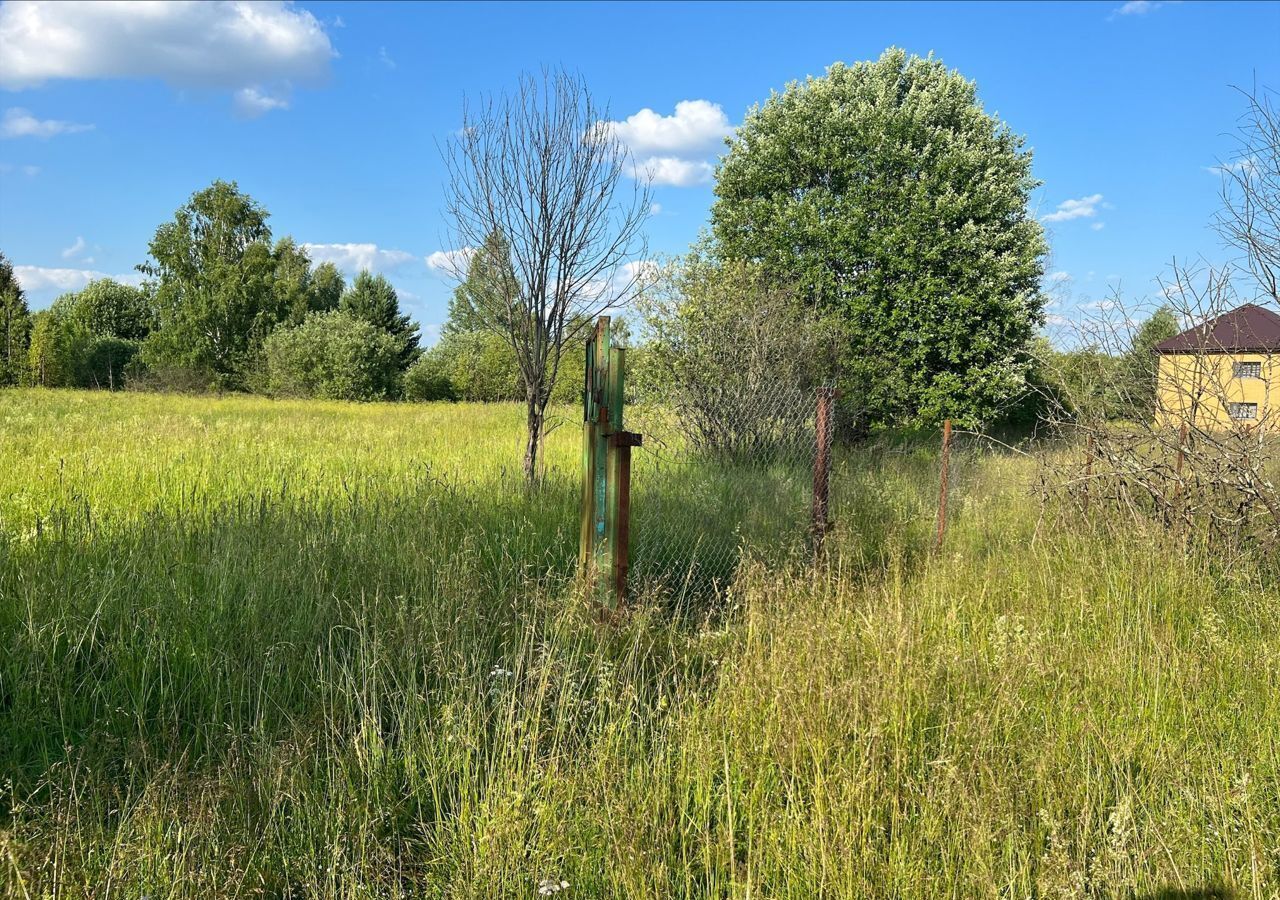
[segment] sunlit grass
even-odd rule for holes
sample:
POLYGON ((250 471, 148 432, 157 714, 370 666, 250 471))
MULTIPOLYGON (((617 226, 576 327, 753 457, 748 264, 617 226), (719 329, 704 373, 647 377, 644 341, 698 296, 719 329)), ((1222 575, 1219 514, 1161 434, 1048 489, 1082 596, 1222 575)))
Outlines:
MULTIPOLYGON (((605 626, 573 591, 580 437, 571 409, 550 439, 547 483, 530 492, 519 479, 520 410, 507 406, 337 404, 9 390, 0 402, 0 896, 24 897, 533 897, 541 882, 567 883, 566 897, 1156 897, 1159 890, 1220 888, 1243 897, 1276 897, 1280 878, 1280 595, 1251 571, 1218 572, 1210 559, 1149 533, 1094 529, 1040 502, 1030 460, 963 450, 954 459, 953 517, 941 555, 931 555, 938 460, 929 445, 875 446, 842 455, 835 474, 837 528, 816 570, 799 553, 746 569, 712 608, 646 593, 629 614, 605 626)), ((773 496, 794 507, 793 475, 703 471, 695 509, 773 496)))

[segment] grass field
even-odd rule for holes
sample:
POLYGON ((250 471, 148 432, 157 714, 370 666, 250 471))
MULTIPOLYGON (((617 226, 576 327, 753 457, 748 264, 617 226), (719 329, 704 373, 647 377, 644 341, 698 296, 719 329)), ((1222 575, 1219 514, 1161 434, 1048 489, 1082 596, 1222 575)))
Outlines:
MULTIPOLYGON (((573 593, 579 433, 571 424, 552 433, 546 486, 530 492, 519 482, 519 409, 501 406, 336 404, 9 389, 0 393, 0 889, 3 897, 538 897, 645 897, 1280 897, 1280 590, 1259 571, 1221 568, 1152 534, 1084 524, 1038 499, 1032 460, 974 450, 957 453, 952 521, 943 553, 930 556, 938 461, 928 448, 881 444, 842 455, 835 476, 837 529, 816 571, 783 554, 766 567, 747 558, 727 594, 646 592, 620 621, 603 626, 573 593)), ((744 496, 740 481, 702 471, 699 503, 744 496)))

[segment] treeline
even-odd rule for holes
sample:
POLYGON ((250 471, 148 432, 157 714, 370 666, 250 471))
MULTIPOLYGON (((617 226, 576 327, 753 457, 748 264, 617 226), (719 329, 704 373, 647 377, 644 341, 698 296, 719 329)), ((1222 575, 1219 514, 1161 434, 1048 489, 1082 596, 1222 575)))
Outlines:
POLYGON ((139 287, 103 279, 57 298, 48 310, 32 313, 10 263, 0 255, 0 317, 4 353, 0 382, 12 385, 117 389, 125 386, 185 390, 231 390, 355 400, 392 399, 403 396, 406 374, 421 357, 419 328, 401 310, 395 289, 384 277, 363 271, 349 284, 331 262, 313 265, 304 250, 288 237, 273 241, 266 210, 232 183, 218 181, 196 194, 154 233, 147 262, 137 268, 147 277, 139 287))
POLYGON ((1108 347, 1095 343, 1067 349, 1053 347, 1046 338, 1040 337, 1033 343, 1030 355, 1033 361, 1027 376, 1028 387, 1020 401, 1011 408, 1007 419, 1015 424, 1031 426, 1040 421, 1067 420, 1150 421, 1155 413, 1158 366, 1157 345, 1182 331, 1177 315, 1169 305, 1162 305, 1123 336, 1109 342, 1108 347))
MULTIPOLYGON (((48 309, 32 313, 10 262, 0 253, 0 384, 98 389, 231 390, 286 396, 350 400, 523 400, 525 389, 515 353, 503 337, 483 327, 472 310, 473 298, 487 289, 489 253, 476 254, 469 276, 457 289, 440 342, 424 353, 418 327, 401 309, 395 288, 381 275, 361 271, 349 285, 333 263, 314 264, 290 236, 273 241, 266 210, 232 183, 218 181, 196 194, 152 238, 141 287, 103 278, 57 298, 48 309)), ((557 383, 556 402, 574 401, 580 389, 582 362, 575 357, 557 383)))

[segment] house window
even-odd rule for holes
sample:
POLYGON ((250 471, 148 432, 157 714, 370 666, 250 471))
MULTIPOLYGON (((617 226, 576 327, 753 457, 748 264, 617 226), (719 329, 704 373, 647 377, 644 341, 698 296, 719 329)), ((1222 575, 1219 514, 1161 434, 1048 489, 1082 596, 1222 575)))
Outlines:
POLYGON ((1262 373, 1261 369, 1262 365, 1261 361, 1248 362, 1236 361, 1233 365, 1233 371, 1234 377, 1239 379, 1248 378, 1262 378, 1262 373))
POLYGON ((1257 419, 1258 409, 1258 403, 1248 403, 1241 402, 1237 403, 1228 403, 1228 410, 1230 417, 1235 420, 1253 420, 1257 419))

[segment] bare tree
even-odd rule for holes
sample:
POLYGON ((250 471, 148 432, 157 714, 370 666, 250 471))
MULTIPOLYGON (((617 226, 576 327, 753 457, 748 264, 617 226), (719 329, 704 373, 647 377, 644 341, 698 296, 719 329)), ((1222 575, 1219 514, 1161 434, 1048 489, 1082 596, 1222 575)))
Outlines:
POLYGON ((462 127, 443 151, 448 174, 447 203, 452 246, 463 252, 453 254, 455 277, 464 277, 469 252, 504 245, 511 265, 488 265, 495 279, 474 311, 476 324, 505 338, 514 351, 527 395, 527 436, 523 465, 528 480, 536 479, 547 408, 568 342, 596 316, 627 301, 635 291, 646 244, 642 229, 650 211, 650 185, 642 176, 627 184, 627 176, 635 173, 629 151, 608 125, 608 111, 595 103, 583 78, 555 69, 536 76, 522 74, 515 92, 486 97, 465 106, 462 127))
POLYGON ((1244 93, 1247 108, 1241 117, 1236 150, 1232 158, 1221 163, 1218 169, 1223 175, 1222 206, 1215 222, 1218 232, 1229 246, 1240 251, 1244 257, 1238 263, 1256 285, 1259 299, 1280 305, 1280 111, 1276 105, 1274 91, 1256 87, 1252 93, 1244 93))
POLYGON ((1186 346, 1161 361, 1161 389, 1152 396, 1143 380, 1149 373, 1123 365, 1132 342, 1138 310, 1117 298, 1080 326, 1080 344, 1092 350, 1081 358, 1092 368, 1088 380, 1057 378, 1068 390, 1049 407, 1052 423, 1078 438, 1079 456, 1051 454, 1045 458, 1056 470, 1055 483, 1087 509, 1109 508, 1123 514, 1121 521, 1150 520, 1165 528, 1207 533, 1224 559, 1229 552, 1261 547, 1274 553, 1280 536, 1280 411, 1266 403, 1280 363, 1275 353, 1262 348, 1246 356, 1256 360, 1262 400, 1244 421, 1225 421, 1242 398, 1231 346, 1220 343, 1233 329, 1220 324, 1241 302, 1226 267, 1175 263, 1162 283, 1165 301, 1190 328, 1180 339, 1186 346), (1145 414, 1116 420, 1117 411, 1138 410, 1140 398, 1147 406, 1145 414), (1103 394, 1108 402, 1074 393, 1103 394))

